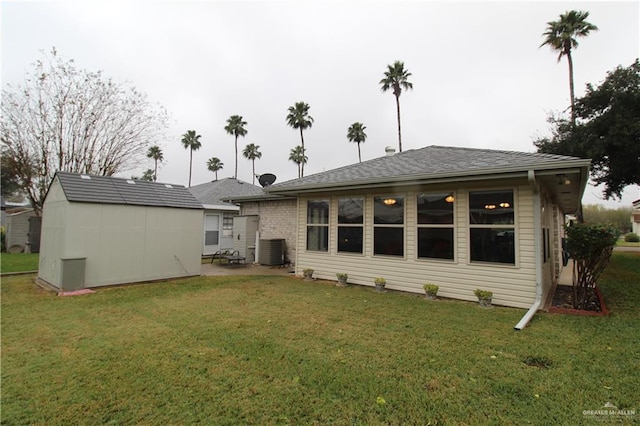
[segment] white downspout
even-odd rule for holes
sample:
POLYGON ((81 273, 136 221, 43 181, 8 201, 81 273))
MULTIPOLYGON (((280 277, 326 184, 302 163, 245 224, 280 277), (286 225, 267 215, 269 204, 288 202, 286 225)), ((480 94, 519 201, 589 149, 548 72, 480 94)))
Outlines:
POLYGON ((541 247, 541 217, 540 194, 539 188, 536 182, 534 170, 528 170, 528 181, 533 190, 534 196, 533 202, 534 210, 534 241, 535 263, 536 295, 535 302, 529 309, 519 322, 514 327, 515 330, 522 330, 528 323, 539 309, 542 303, 542 270, 541 247))

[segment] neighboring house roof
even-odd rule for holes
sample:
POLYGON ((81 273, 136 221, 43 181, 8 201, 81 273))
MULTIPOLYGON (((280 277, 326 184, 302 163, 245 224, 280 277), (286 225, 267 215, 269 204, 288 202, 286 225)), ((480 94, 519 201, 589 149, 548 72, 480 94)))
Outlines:
POLYGON ((203 209, 202 205, 184 186, 111 177, 87 175, 63 172, 57 172, 56 175, 68 201, 75 202, 133 205, 198 209, 203 209))
POLYGON ((240 198, 258 196, 264 196, 265 194, 262 188, 252 184, 233 178, 226 178, 214 181, 190 187, 189 190, 193 196, 199 200, 206 207, 213 207, 217 206, 226 208, 231 207, 238 207, 228 201, 240 198))
POLYGON ((632 206, 636 209, 640 209, 640 199, 633 201, 632 202, 632 206))
POLYGON ((318 192, 330 190, 360 190, 368 188, 392 188, 398 185, 469 181, 502 178, 529 177, 529 171, 534 171, 537 178, 553 191, 559 205, 564 212, 577 211, 588 179, 590 160, 573 157, 548 154, 516 152, 497 150, 434 146, 429 146, 424 148, 409 150, 396 154, 385 156, 273 185, 264 189, 269 193, 284 195, 318 192))

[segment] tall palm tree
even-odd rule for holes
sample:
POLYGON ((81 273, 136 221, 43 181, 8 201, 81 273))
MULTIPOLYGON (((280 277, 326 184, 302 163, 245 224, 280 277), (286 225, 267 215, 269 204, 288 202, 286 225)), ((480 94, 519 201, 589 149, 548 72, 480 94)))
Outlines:
POLYGON ((359 162, 361 162, 361 158, 360 143, 364 143, 367 137, 364 131, 367 128, 361 122, 355 122, 348 128, 347 137, 350 142, 356 142, 358 147, 359 162))
POLYGON ((238 148, 237 144, 238 136, 244 137, 248 132, 245 128, 248 122, 243 121, 243 117, 238 115, 233 115, 227 120, 227 124, 224 128, 227 133, 233 135, 235 138, 235 169, 234 178, 237 179, 238 157, 238 148))
POLYGON ((301 166, 307 162, 308 158, 304 154, 304 150, 302 146, 297 146, 290 150, 289 160, 297 164, 298 168, 298 178, 301 178, 302 176, 301 166))
MULTIPOLYGON (((301 142, 302 156, 306 158, 305 153, 306 153, 305 147, 304 145, 303 130, 312 127, 314 120, 309 114, 310 107, 307 103, 300 101, 302 102, 297 102, 292 106, 288 108, 288 114, 286 118, 288 125, 294 129, 300 129, 301 142)), ((306 159, 301 164, 300 178, 304 176, 304 164, 306 163, 306 159)))
POLYGON ((201 135, 197 135, 196 130, 189 130, 183 135, 181 141, 184 148, 190 150, 190 157, 189 178, 189 182, 188 186, 191 187, 192 167, 192 157, 193 151, 197 150, 202 146, 200 141, 201 135))
POLYGON ((243 151, 243 156, 248 159, 252 161, 252 167, 253 183, 255 186, 255 159, 260 159, 263 153, 259 152, 259 146, 252 143, 247 145, 243 151))
POLYGON ((215 173, 215 179, 217 182, 218 178, 217 171, 222 170, 224 165, 219 158, 215 157, 211 157, 207 162, 207 166, 208 170, 215 173))
POLYGON ((153 181, 156 182, 157 180, 157 168, 158 162, 162 162, 164 158, 163 157, 163 153, 160 147, 156 145, 157 146, 154 146, 150 147, 146 154, 148 158, 153 158, 154 162, 153 181))
POLYGON ((382 85, 382 91, 385 92, 391 89, 395 97, 397 110, 398 137, 399 141, 399 152, 402 152, 401 129, 400 109, 399 98, 402 92, 402 89, 408 90, 413 88, 413 84, 407 80, 412 74, 405 70, 403 61, 395 61, 393 65, 387 65, 388 69, 384 73, 384 78, 380 80, 379 84, 382 85))
POLYGON ((586 21, 590 12, 577 11, 573 10, 560 15, 558 21, 551 21, 547 23, 547 30, 543 33, 544 41, 540 46, 548 45, 555 51, 559 52, 557 61, 561 61, 562 56, 566 56, 568 61, 570 90, 571 114, 572 123, 575 127, 575 99, 573 69, 572 49, 578 47, 577 37, 586 37, 592 31, 597 31, 598 27, 586 21))

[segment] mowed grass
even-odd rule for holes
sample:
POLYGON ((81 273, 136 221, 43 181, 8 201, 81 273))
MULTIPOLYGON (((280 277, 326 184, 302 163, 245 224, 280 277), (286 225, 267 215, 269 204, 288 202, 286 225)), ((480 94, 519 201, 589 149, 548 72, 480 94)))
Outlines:
MULTIPOLYGON (((96 294, 59 298, 37 288, 29 277, 2 278, 2 424, 80 425, 85 424, 338 424, 578 424, 586 421, 582 410, 599 410, 609 401, 621 410, 640 410, 640 344, 640 256, 636 253, 616 253, 600 285, 613 315, 603 318, 538 313, 528 327, 519 332, 512 329, 526 311, 507 308, 482 309, 473 303, 446 300, 430 301, 414 296, 390 292, 379 294, 362 287, 339 288, 329 282, 308 283, 291 277, 211 277, 97 290, 96 294)), ((640 421, 639 413, 630 421, 640 421)))
POLYGON ((38 268, 38 263, 39 255, 36 253, 29 254, 21 253, 0 253, 0 272, 3 273, 17 272, 32 271, 36 271, 38 268))

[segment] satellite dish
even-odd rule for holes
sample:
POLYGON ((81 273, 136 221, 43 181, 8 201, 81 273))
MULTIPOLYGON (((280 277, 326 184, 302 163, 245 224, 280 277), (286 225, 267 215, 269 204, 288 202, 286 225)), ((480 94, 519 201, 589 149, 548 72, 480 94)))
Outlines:
POLYGON ((276 176, 273 174, 269 173, 265 173, 265 174, 260 175, 258 180, 262 187, 266 187, 272 185, 276 180, 276 176))

